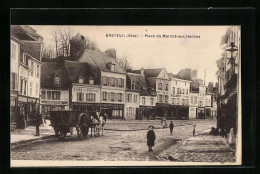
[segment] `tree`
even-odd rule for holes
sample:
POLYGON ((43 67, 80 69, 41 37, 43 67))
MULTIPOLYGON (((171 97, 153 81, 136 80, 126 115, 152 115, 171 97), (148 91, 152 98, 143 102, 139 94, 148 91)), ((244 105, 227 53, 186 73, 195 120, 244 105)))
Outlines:
POLYGON ((131 69, 130 63, 128 57, 129 56, 125 53, 121 56, 123 57, 116 58, 116 59, 119 64, 124 70, 131 69))
POLYGON ((42 46, 42 58, 45 59, 52 59, 54 56, 55 58, 54 54, 54 50, 53 46, 49 45, 48 45, 45 43, 43 43, 42 46))
POLYGON ((58 30, 52 30, 51 35, 52 33, 53 39, 54 37, 55 47, 56 57, 60 56, 59 55, 59 50, 58 52, 59 48, 59 39, 58 30))
POLYGON ((70 29, 70 28, 66 28, 68 29, 58 30, 59 41, 61 44, 61 48, 63 55, 63 56, 67 57, 70 56, 70 41, 72 38, 73 34, 73 30, 70 29))

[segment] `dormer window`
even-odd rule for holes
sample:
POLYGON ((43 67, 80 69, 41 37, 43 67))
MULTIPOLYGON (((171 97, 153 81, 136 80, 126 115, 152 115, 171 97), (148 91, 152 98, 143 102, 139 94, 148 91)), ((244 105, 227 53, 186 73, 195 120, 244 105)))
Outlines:
POLYGON ((79 82, 80 84, 84 83, 84 77, 83 76, 79 76, 79 82))
POLYGON ((90 77, 89 80, 89 84, 94 85, 94 78, 90 77))
POLYGON ((133 83, 131 83, 131 89, 134 90, 135 90, 135 84, 133 83))
POLYGON ((54 84, 56 85, 60 85, 61 83, 61 76, 57 74, 54 76, 54 84))
POLYGON ((115 64, 111 63, 111 71, 115 71, 115 64))

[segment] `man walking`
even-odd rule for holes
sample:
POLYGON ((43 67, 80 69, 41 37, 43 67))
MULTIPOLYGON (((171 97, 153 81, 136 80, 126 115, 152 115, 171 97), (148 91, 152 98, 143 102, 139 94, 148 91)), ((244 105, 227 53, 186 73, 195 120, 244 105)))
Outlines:
POLYGON ((170 131, 171 136, 173 131, 174 125, 172 121, 171 121, 169 126, 170 130, 170 131))

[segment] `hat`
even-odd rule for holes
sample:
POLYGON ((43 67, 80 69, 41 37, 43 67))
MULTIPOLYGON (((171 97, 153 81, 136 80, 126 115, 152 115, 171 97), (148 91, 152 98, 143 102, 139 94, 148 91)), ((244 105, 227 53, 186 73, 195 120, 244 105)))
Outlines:
POLYGON ((155 127, 151 125, 147 128, 153 128, 155 127))

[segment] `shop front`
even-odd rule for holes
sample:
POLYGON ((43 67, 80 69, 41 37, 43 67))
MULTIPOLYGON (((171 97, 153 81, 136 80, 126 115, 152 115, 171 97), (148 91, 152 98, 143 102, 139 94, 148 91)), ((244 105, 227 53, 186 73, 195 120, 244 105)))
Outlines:
POLYGON ((107 114, 109 119, 113 119, 114 118, 119 119, 123 119, 124 117, 124 104, 115 104, 105 103, 101 103, 101 112, 103 112, 107 114))
POLYGON ((198 107, 197 118, 198 119, 205 119, 205 107, 198 107))
POLYGON ((15 92, 11 91, 10 102, 10 111, 11 121, 10 119, 11 123, 11 128, 15 128, 17 127, 17 123, 18 107, 18 97, 17 92, 15 92))
POLYGON ((171 115, 171 111, 170 104, 162 103, 156 103, 157 116, 162 117, 170 117, 171 115))
POLYGON ((180 119, 189 119, 189 106, 175 105, 171 105, 171 113, 170 117, 177 120, 180 119))
POLYGON ((139 108, 136 119, 140 120, 145 119, 149 119, 147 120, 151 119, 154 119, 156 115, 156 107, 154 106, 139 106, 139 108))

